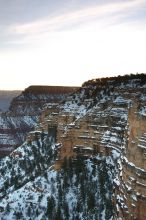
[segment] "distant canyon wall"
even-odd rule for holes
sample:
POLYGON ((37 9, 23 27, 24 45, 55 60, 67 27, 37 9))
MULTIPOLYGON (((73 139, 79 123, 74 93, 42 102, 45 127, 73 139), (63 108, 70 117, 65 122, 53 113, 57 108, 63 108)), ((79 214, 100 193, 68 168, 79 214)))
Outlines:
POLYGON ((13 99, 11 103, 8 111, 0 114, 0 157, 2 157, 9 154, 17 147, 21 145, 25 140, 26 136, 29 131, 32 131, 37 124, 38 118, 45 104, 47 104, 58 103, 62 101, 71 93, 78 89, 77 87, 71 87, 51 86, 31 86, 27 88, 21 94, 13 99))
MULTIPOLYGON (((38 127, 38 131, 46 131, 50 133, 50 139, 54 131, 57 144, 56 147, 58 150, 58 159, 55 165, 55 169, 60 169, 60 167, 64 158, 75 157, 79 155, 89 158, 93 155, 98 155, 101 157, 113 155, 113 158, 118 156, 119 158, 113 168, 115 171, 115 178, 113 181, 113 203, 116 209, 116 217, 125 220, 146 220, 146 214, 145 209, 146 207, 146 76, 142 74, 138 76, 130 76, 89 81, 82 86, 77 92, 67 98, 66 102, 62 105, 54 106, 44 109, 40 118, 38 127)), ((30 133, 28 137, 27 141, 31 141, 36 135, 30 133)))
POLYGON ((8 110, 11 102, 14 97, 18 96, 21 92, 22 91, 16 90, 11 90, 13 91, 5 90, 0 90, 0 112, 4 112, 8 110))

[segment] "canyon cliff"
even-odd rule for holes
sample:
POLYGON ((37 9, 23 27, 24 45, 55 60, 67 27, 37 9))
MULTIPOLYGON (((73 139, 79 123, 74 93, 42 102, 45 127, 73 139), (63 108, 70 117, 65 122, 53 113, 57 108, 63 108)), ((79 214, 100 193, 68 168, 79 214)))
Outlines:
POLYGON ((1 197, 0 209, 1 216, 5 219, 17 219, 16 216, 22 219, 28 218, 49 220, 66 219, 73 220, 77 219, 110 220, 146 220, 146 215, 145 211, 146 203, 146 165, 145 161, 146 151, 146 74, 138 74, 115 77, 90 80, 86 82, 75 92, 67 97, 66 100, 59 104, 47 104, 42 111, 34 131, 28 134, 25 143, 7 157, 2 160, 0 168, 1 174, 0 199, 1 197))
POLYGON ((22 91, 18 90, 0 90, 0 112, 4 112, 7 111, 13 98, 19 95, 22 91))
POLYGON ((71 93, 77 89, 76 87, 71 87, 51 86, 31 86, 27 88, 23 91, 23 92, 12 100, 8 111, 0 113, 0 157, 6 156, 25 141, 26 136, 28 132, 33 130, 37 123, 38 118, 41 113, 43 106, 47 103, 58 103, 62 101, 70 93, 71 93))

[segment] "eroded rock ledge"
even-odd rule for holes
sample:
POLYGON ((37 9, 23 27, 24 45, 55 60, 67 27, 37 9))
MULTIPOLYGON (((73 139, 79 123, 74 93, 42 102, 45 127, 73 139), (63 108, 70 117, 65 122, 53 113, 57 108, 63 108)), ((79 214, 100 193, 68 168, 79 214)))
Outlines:
POLYGON ((20 95, 13 99, 10 106, 9 111, 0 114, 0 157, 2 157, 8 155, 16 148, 22 144, 25 140, 26 136, 29 131, 32 131, 37 124, 38 118, 41 113, 43 106, 47 103, 58 103, 64 100, 68 95, 69 94, 73 92, 78 88, 76 87, 72 87, 52 86, 31 86, 27 88, 20 95))
MULTIPOLYGON (((115 164, 115 178, 113 181, 113 187, 114 191, 113 196, 113 202, 116 208, 116 213, 117 219, 121 217, 122 219, 131 220, 135 219, 142 220, 146 220, 146 215, 145 211, 146 205, 146 164, 145 160, 146 154, 146 76, 142 74, 140 75, 136 75, 105 79, 93 80, 85 83, 77 92, 70 96, 64 104, 56 106, 46 106, 40 118, 40 123, 37 128, 37 130, 50 133, 50 138, 53 134, 57 143, 56 148, 58 148, 58 159, 55 165, 55 169, 59 169, 65 157, 76 157, 76 155, 81 155, 88 158, 90 156, 97 154, 100 156, 106 156, 113 155, 117 154, 119 159, 115 164)), ((30 142, 35 138, 34 134, 30 134, 27 141, 30 142)))

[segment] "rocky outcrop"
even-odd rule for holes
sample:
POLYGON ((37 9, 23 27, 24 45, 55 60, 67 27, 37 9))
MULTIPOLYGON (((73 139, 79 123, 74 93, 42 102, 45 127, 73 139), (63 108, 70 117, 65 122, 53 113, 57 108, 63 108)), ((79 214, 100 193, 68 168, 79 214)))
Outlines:
POLYGON ((1 216, 5 219, 13 216, 17 216, 26 219, 30 216, 35 219, 70 219, 91 219, 95 220, 99 219, 110 220, 108 219, 125 220, 146 220, 145 210, 146 202, 146 164, 145 166, 146 145, 146 74, 125 76, 93 80, 88 81, 74 93, 68 96, 65 101, 59 104, 47 104, 43 110, 38 123, 34 131, 29 133, 24 144, 1 162, 0 167, 1 175, 0 198, 1 196, 0 208, 1 216))
POLYGON ((71 93, 77 89, 77 87, 72 87, 50 86, 30 86, 18 96, 12 100, 10 107, 8 111, 0 114, 0 155, 1 157, 9 154, 13 150, 17 147, 21 145, 25 140, 26 136, 29 131, 32 131, 37 124, 38 118, 42 110, 42 109, 46 103, 50 103, 52 106, 54 102, 58 103, 62 101, 66 98, 69 93, 71 93))
POLYGON ((145 209, 146 205, 146 164, 145 162, 146 150, 146 77, 143 73, 142 75, 132 76, 134 75, 115 78, 96 80, 90 81, 84 84, 82 88, 76 93, 69 97, 65 104, 60 106, 54 111, 47 111, 46 117, 41 119, 39 128, 49 132, 51 135, 51 131, 56 131, 56 139, 58 151, 58 159, 55 165, 56 169, 60 169, 61 165, 65 158, 74 158, 78 155, 81 155, 86 158, 96 155, 100 155, 100 157, 105 157, 112 156, 113 160, 118 154, 118 160, 114 166, 115 176, 113 180, 113 202, 116 208, 116 214, 117 218, 121 218, 127 220, 131 220, 135 219, 142 220, 146 219, 145 209))

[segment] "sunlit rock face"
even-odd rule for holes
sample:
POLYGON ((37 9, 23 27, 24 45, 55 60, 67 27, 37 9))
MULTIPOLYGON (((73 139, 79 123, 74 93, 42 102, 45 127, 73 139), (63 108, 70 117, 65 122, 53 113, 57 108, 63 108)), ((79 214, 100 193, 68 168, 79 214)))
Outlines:
POLYGON ((146 206, 146 166, 145 162, 146 150, 146 78, 145 74, 124 76, 92 80, 86 82, 77 91, 70 95, 61 103, 50 103, 46 104, 41 113, 37 124, 34 131, 29 132, 24 144, 18 148, 7 157, 1 160, 0 169, 1 174, 0 179, 0 214, 3 219, 29 219, 29 218, 41 220, 67 219, 71 220, 76 219, 110 220, 114 219, 119 220, 146 220, 145 210, 146 206))
POLYGON ((44 105, 47 103, 58 103, 65 99, 68 94, 73 92, 76 88, 71 87, 49 86, 31 86, 26 89, 18 96, 12 100, 11 104, 8 111, 4 113, 1 113, 0 118, 0 155, 1 157, 7 155, 13 150, 24 142, 25 139, 28 132, 33 130, 36 125, 37 125, 38 117, 40 114, 44 105))
POLYGON ((58 158, 56 165, 56 169, 59 169, 65 157, 66 158, 75 157, 80 155, 86 158, 90 156, 99 155, 106 158, 112 157, 113 163, 115 163, 115 176, 113 180, 113 198, 112 200, 116 208, 117 218, 128 219, 138 219, 142 220, 146 219, 145 209, 146 207, 146 165, 145 161, 146 153, 146 76, 143 74, 134 76, 135 75, 121 77, 97 80, 92 80, 84 83, 81 89, 71 96, 69 96, 67 101, 58 107, 58 111, 47 115, 47 120, 45 119, 40 126, 41 126, 45 129, 57 125, 57 133, 56 131, 57 142, 60 143, 58 158))

